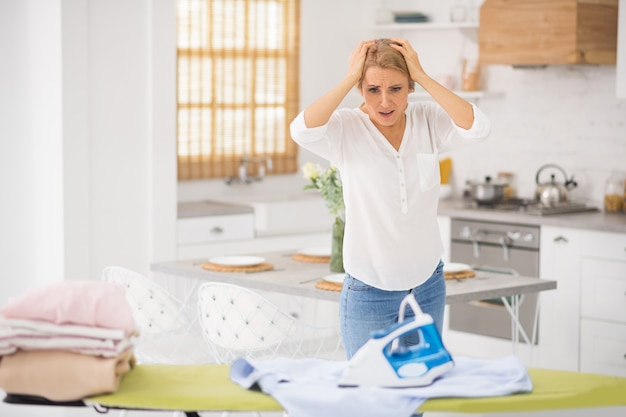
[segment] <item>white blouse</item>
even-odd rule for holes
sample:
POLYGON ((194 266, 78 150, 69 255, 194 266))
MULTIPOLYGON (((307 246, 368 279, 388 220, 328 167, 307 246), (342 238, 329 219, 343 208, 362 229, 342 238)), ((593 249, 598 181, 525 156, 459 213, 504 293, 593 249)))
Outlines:
POLYGON ((300 146, 326 159, 338 168, 342 179, 346 214, 343 254, 344 267, 347 273, 372 286, 386 290, 406 290, 420 285, 432 275, 443 253, 443 247, 437 221, 437 212, 440 180, 439 163, 439 152, 464 144, 476 143, 486 139, 490 131, 490 121, 473 103, 474 119, 472 127, 468 130, 456 126, 442 108, 433 102, 409 103, 406 112, 406 127, 399 151, 395 150, 362 110, 344 108, 336 110, 326 125, 307 129, 302 111, 291 124, 291 136, 300 146))

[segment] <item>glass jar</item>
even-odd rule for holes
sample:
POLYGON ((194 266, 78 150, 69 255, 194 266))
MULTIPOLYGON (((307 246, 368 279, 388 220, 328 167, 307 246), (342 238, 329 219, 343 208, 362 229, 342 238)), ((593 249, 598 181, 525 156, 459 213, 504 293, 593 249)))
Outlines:
POLYGON ((391 9, 387 0, 380 0, 379 4, 375 11, 375 20, 376 24, 382 25, 389 24, 393 23, 394 19, 393 13, 391 9))
POLYGON ((503 191, 503 199, 511 199, 516 197, 516 188, 514 182, 515 178, 513 173, 509 172, 498 172, 497 177, 498 183, 506 184, 503 191))
POLYGON ((450 22, 465 22, 467 18, 467 9, 464 0, 455 0, 450 9, 450 22))
POLYGON ((614 171, 607 180, 605 185, 604 204, 604 208, 605 212, 620 212, 624 210, 625 184, 625 177, 624 173, 618 171, 614 171))

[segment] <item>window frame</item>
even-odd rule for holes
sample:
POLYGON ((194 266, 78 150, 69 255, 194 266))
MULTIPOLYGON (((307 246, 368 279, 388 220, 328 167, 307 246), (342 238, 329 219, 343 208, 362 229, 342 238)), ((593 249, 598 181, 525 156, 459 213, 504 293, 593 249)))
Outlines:
MULTIPOLYGON (((214 27, 210 26, 212 5, 225 0, 177 0, 177 118, 176 138, 177 146, 178 180, 222 178, 236 176, 243 158, 260 160, 271 158, 271 170, 265 170, 268 175, 292 173, 298 171, 298 146, 290 138, 289 125, 299 112, 299 24, 300 0, 238 0, 237 5, 244 5, 245 11, 252 14, 252 4, 274 4, 281 10, 282 32, 277 38, 281 40, 278 48, 256 47, 249 37, 251 17, 246 18, 246 47, 231 46, 219 47, 219 43, 226 44, 226 36, 219 42, 211 38, 215 33, 214 27), (234 61, 236 59, 248 61, 248 69, 241 73, 252 82, 239 82, 235 74, 229 88, 240 88, 242 83, 246 86, 246 100, 237 102, 219 102, 219 86, 227 83, 228 74, 221 79, 215 70, 216 62, 234 61), (206 14, 202 34, 206 39, 198 38, 200 43, 205 42, 202 47, 192 45, 192 41, 185 47, 181 47, 179 27, 181 19, 179 7, 181 3, 198 5, 204 4, 206 14), (209 101, 191 97, 193 83, 198 81, 190 76, 191 68, 187 74, 185 94, 181 87, 183 60, 191 61, 190 57, 211 62, 209 101), (273 88, 277 90, 282 88, 282 100, 262 103, 256 100, 258 96, 257 79, 261 75, 256 66, 260 60, 266 60, 266 67, 261 67, 268 73, 274 71, 273 88), (265 118, 258 115, 264 109, 276 109, 277 116, 282 113, 282 117, 265 118), (242 110, 245 122, 235 123, 234 110, 242 110), (277 74, 281 74, 280 59, 284 62, 284 79, 277 74), (229 128, 219 129, 220 121, 225 127, 226 119, 230 121, 229 128), (192 109, 203 116, 191 118, 192 109), (188 140, 182 139, 185 128, 188 140), (231 112, 231 118, 222 115, 231 112), (256 125, 259 120, 264 126, 256 125), (223 114, 217 119, 216 114, 223 114)), ((257 175, 260 164, 248 164, 248 175, 257 175)), ((202 17, 191 17, 191 5, 187 21, 197 20, 202 22, 202 17)), ((201 64, 195 78, 204 76, 201 64)), ((230 44, 236 44, 234 37, 230 44)), ((233 66, 235 72, 239 71, 237 67, 233 66)))

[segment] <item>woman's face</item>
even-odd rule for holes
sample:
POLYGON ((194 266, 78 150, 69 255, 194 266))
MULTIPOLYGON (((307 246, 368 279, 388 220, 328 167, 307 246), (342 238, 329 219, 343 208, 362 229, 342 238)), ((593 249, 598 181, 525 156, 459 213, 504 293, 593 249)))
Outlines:
POLYGON ((407 76, 395 69, 385 69, 378 67, 369 67, 366 71, 362 84, 361 91, 367 107, 370 119, 376 124, 385 127, 389 127, 403 121, 404 113, 408 103, 409 83, 407 76))

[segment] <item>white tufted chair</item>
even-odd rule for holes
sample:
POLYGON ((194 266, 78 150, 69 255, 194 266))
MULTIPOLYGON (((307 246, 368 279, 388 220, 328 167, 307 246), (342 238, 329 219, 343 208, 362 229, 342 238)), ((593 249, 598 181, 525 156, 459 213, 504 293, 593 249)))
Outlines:
POLYGON ((101 278, 106 281, 122 284, 126 289, 126 295, 133 312, 135 323, 139 331, 139 336, 135 344, 135 353, 138 363, 177 364, 190 363, 190 356, 184 352, 185 344, 190 341, 193 324, 184 311, 183 304, 154 281, 136 272, 120 267, 111 266, 104 269, 101 278))
POLYGON ((267 358, 275 356, 279 352, 287 356, 293 356, 298 353, 298 344, 293 337, 296 331, 296 319, 292 316, 283 312, 274 304, 261 295, 246 288, 230 284, 214 282, 208 282, 200 286, 198 290, 198 306, 199 322, 203 336, 218 363, 230 363, 238 357, 256 357, 267 358))

